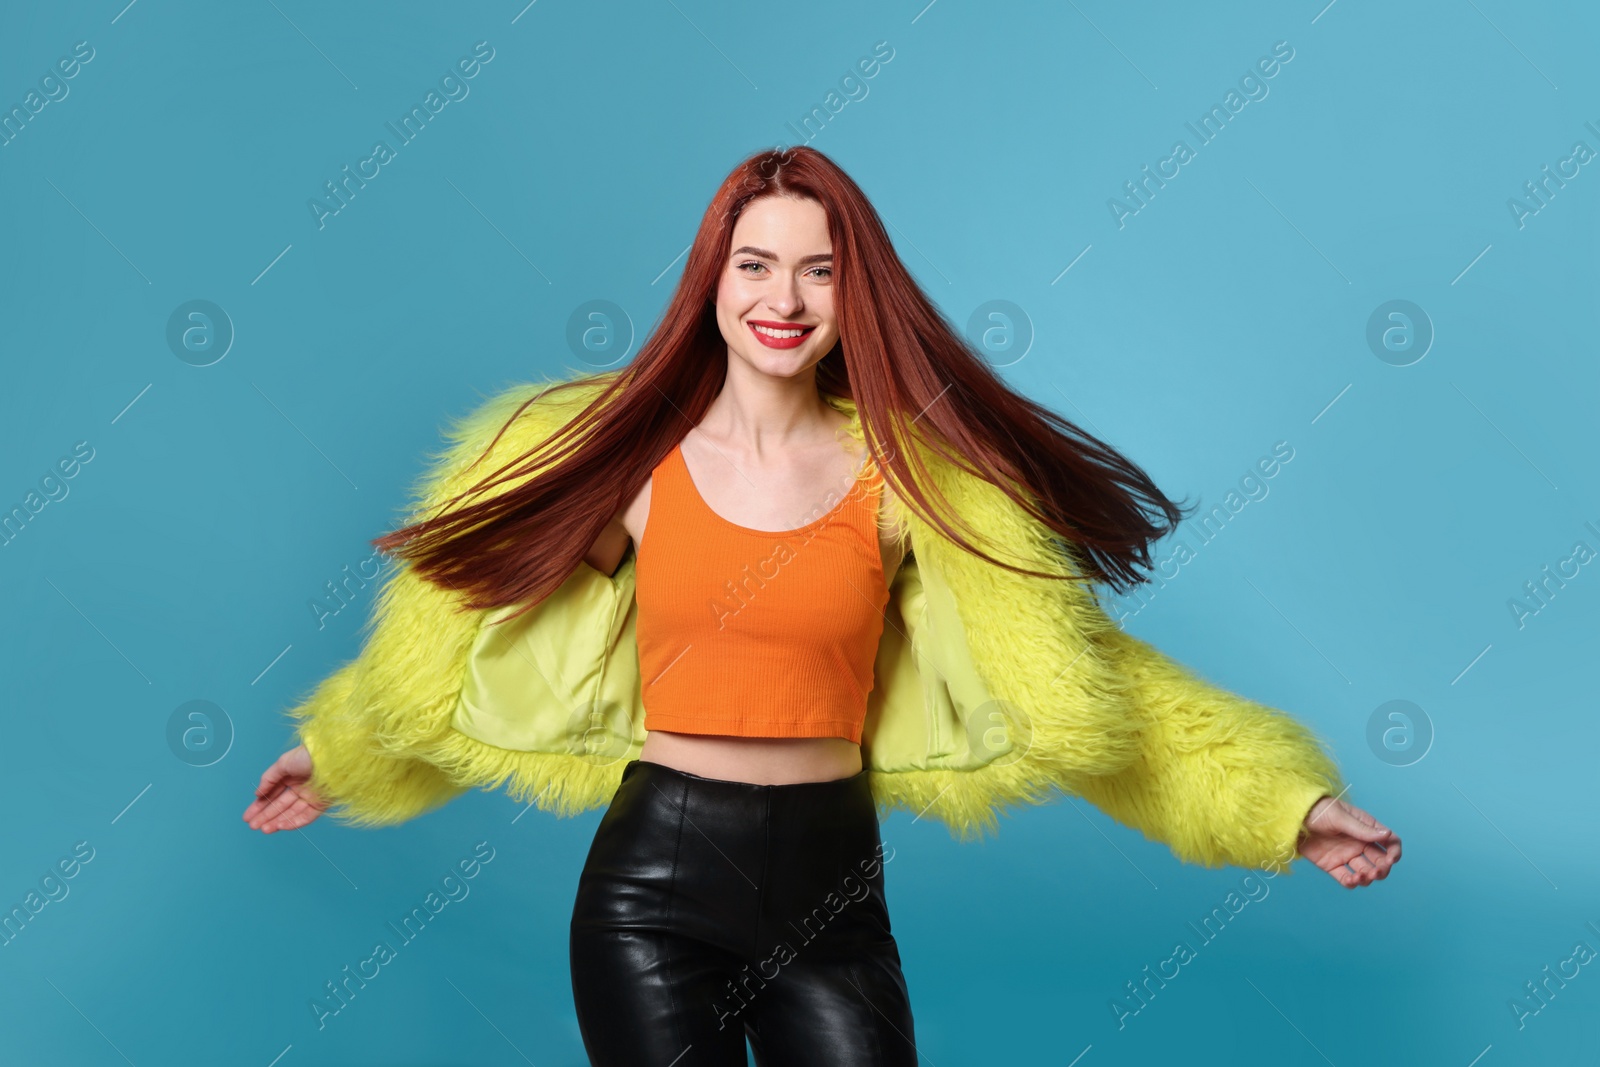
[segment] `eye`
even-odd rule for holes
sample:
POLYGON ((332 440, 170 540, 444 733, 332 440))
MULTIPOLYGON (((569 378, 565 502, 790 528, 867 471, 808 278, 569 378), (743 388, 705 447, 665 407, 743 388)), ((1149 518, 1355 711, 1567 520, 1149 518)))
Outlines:
MULTIPOLYGON (((745 268, 756 268, 759 272, 767 269, 764 264, 758 261, 746 261, 735 266, 737 271, 754 274, 753 270, 748 272, 745 268)), ((833 273, 832 267, 817 266, 807 273, 822 272, 817 276, 824 280, 831 280, 833 273)))

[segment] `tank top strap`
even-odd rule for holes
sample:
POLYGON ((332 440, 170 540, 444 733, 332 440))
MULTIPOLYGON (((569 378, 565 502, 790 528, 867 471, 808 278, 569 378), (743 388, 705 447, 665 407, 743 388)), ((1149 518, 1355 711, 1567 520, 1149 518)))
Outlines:
POLYGON ((860 494, 864 503, 864 511, 871 523, 875 528, 882 505, 882 500, 885 484, 884 474, 870 454, 863 461, 852 489, 860 494))
POLYGON ((655 512, 657 499, 661 499, 667 505, 663 510, 674 515, 682 514, 684 507, 684 491, 692 485, 681 453, 680 444, 675 444, 652 471, 651 510, 655 512))

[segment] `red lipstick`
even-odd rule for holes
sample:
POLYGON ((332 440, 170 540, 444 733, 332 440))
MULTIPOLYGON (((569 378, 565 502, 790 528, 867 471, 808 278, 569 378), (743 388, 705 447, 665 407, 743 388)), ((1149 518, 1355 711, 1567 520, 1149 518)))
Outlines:
POLYGON ((747 320, 747 325, 753 335, 765 346, 776 349, 792 349, 805 342, 816 327, 811 325, 768 320, 747 320), (761 327, 789 336, 775 336, 756 327, 761 327), (796 335, 792 333, 796 330, 804 331, 796 335))

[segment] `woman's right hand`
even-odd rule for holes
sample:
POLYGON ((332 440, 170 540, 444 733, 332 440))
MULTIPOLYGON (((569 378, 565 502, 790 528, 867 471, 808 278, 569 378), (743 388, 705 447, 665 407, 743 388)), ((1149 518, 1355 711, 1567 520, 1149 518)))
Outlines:
POLYGON ((311 756, 303 744, 280 756, 264 773, 256 792, 257 799, 244 810, 243 819, 253 828, 268 833, 286 829, 299 829, 314 821, 327 806, 308 786, 313 767, 311 756))

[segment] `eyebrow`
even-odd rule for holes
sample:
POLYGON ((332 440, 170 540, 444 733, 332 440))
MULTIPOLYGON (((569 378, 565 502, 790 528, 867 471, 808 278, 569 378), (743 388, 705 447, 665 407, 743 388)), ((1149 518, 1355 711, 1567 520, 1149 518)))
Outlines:
MULTIPOLYGON (((749 254, 775 261, 780 260, 777 255, 767 250, 753 246, 745 245, 735 250, 729 257, 745 254, 749 254)), ((831 262, 833 258, 831 253, 825 253, 815 254, 801 258, 798 262, 801 266, 819 262, 831 262)))

